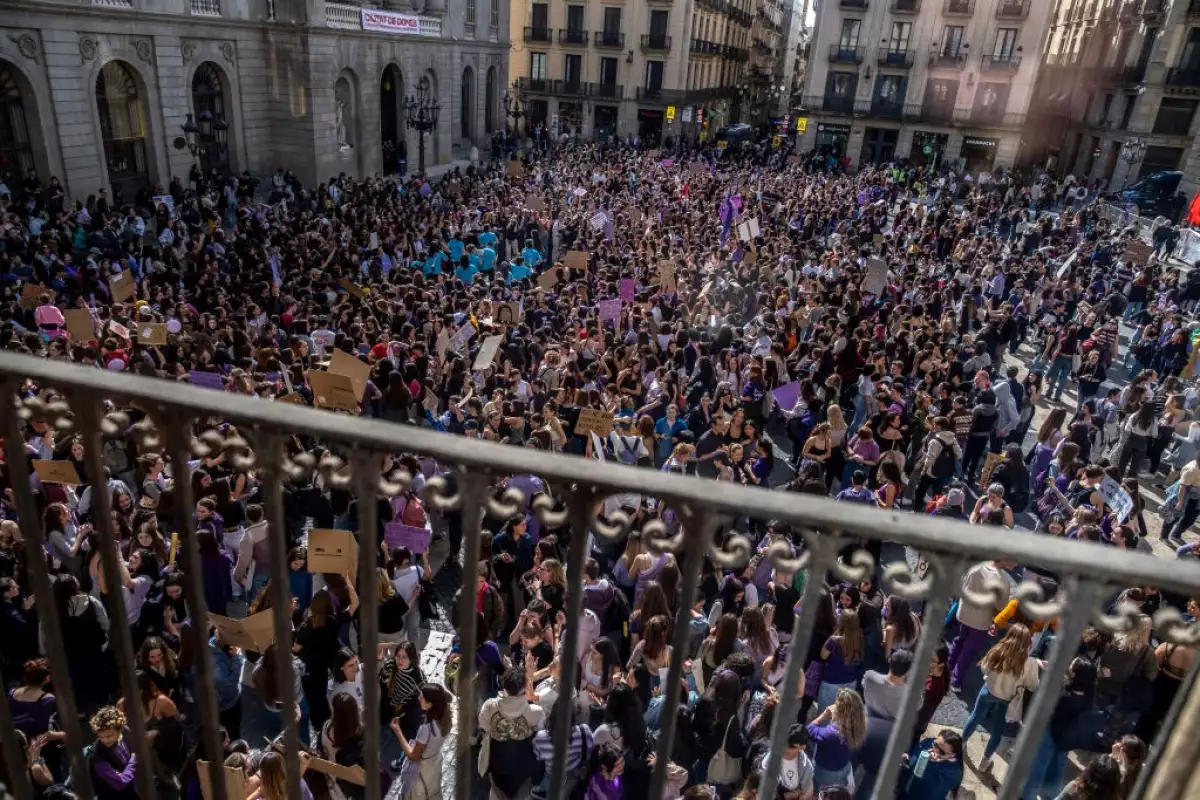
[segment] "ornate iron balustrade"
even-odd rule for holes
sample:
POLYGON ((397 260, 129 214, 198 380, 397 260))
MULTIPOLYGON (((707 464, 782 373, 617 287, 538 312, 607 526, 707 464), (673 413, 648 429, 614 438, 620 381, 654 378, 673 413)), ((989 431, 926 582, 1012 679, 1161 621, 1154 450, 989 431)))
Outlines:
MULTIPOLYGON (((1133 622, 1132 607, 1105 614, 1109 599, 1124 586, 1153 586, 1191 596, 1200 594, 1200 565, 1099 545, 834 502, 826 498, 704 480, 453 436, 423 429, 8 353, 0 353, 0 433, 9 443, 22 440, 21 419, 44 420, 82 437, 108 585, 119 582, 101 446, 105 438, 124 435, 130 419, 120 411, 106 412, 104 401, 139 408, 149 416, 134 429, 144 446, 165 449, 174 465, 219 452, 263 477, 269 533, 274 640, 288 653, 292 634, 288 598, 283 485, 320 471, 332 487, 349 489, 358 497, 388 497, 404 490, 407 482, 385 483, 378 472, 383 456, 402 451, 434 458, 448 471, 429 480, 423 495, 430 509, 462 518, 465 564, 479 561, 483 513, 506 519, 529 509, 550 528, 566 528, 569 543, 585 542, 590 534, 616 544, 634 524, 622 511, 601 519, 596 510, 605 497, 622 494, 658 497, 680 520, 677 533, 660 519, 643 522, 641 532, 652 551, 678 553, 682 574, 681 608, 689 608, 697 595, 705 553, 720 569, 745 564, 753 547, 742 531, 747 516, 789 524, 803 538, 804 552, 796 559, 782 541, 772 544, 766 555, 780 570, 859 581, 874 568, 869 555, 861 551, 844 560, 840 552, 865 540, 898 542, 919 550, 930 569, 919 578, 901 561, 881 571, 892 592, 924 603, 925 624, 873 797, 892 797, 919 707, 932 655, 942 636, 945 617, 966 571, 978 561, 998 559, 1050 569, 1062 578, 1060 594, 1046 599, 1034 582, 1022 583, 1011 590, 1030 619, 1058 618, 1058 635, 1012 754, 1000 800, 1018 798, 1083 633, 1090 623, 1112 633, 1133 622), (511 487, 498 495, 494 479, 512 474, 541 476, 547 490, 531 500, 511 487), (286 455, 285 441, 301 432, 337 454, 322 461, 286 455), (215 431, 194 439, 192 422, 214 418, 231 421, 240 432, 226 439, 215 431), (21 401, 19 393, 30 379, 43 391, 40 397, 21 401)), ((796 718, 799 688, 824 580, 808 580, 795 624, 761 794, 774 796, 789 724, 796 718)), ((51 614, 41 620, 76 792, 83 798, 93 794, 58 616, 51 614)), ((55 607, 28 456, 21 446, 6 452, 38 609, 55 607)), ((1174 771, 1195 769, 1163 758, 1177 720, 1191 725, 1180 709, 1200 701, 1193 688, 1200 664, 1197 657, 1171 707, 1133 798, 1174 771)), ((471 796, 470 742, 476 719, 475 658, 462 658, 458 682, 457 796, 471 796)), ((208 647, 197 646, 197 707, 206 751, 221 752, 213 667, 208 647)), ((569 547, 565 631, 561 663, 576 663, 586 547, 569 547)), ((108 594, 111 640, 125 697, 136 696, 133 653, 122 592, 108 594)), ((677 719, 678 692, 667 692, 649 796, 662 798, 677 719)), ((191 485, 184 479, 176 487, 177 527, 187 563, 199 563, 191 485)), ((571 691, 559 694, 550 795, 563 796, 571 691)), ((1200 643, 1199 626, 1186 624, 1173 608, 1163 608, 1153 616, 1159 637, 1192 645, 1200 643)), ((300 796, 297 718, 282 715, 289 797, 300 796)), ((366 797, 380 798, 379 725, 365 725, 366 797)), ((361 652, 373 653, 378 643, 378 606, 368 602, 361 606, 361 652)), ((127 706, 132 745, 143 764, 150 763, 141 704, 127 706)), ((193 619, 206 619, 201 571, 186 572, 184 593, 193 619)), ((24 757, 11 736, 0 737, 9 775, 25 775, 24 757)), ((374 546, 360 548, 360 586, 372 585, 380 554, 374 546)), ((281 704, 288 709, 296 702, 289 660, 279 659, 281 704)), ((360 502, 357 521, 360 531, 378 530, 377 503, 360 502)), ((364 720, 378 719, 379 681, 366 680, 364 720)), ((673 652, 685 652, 690 634, 688 614, 680 614, 673 631, 673 652)), ((992 607, 1008 587, 992 586, 961 601, 992 607)), ((218 758, 210 762, 214 800, 228 800, 218 758)), ((460 627, 460 653, 473 653, 477 646, 475 625, 460 627)), ((14 725, 7 696, 0 693, 0 726, 10 731, 14 725)), ((666 685, 678 686, 683 676, 683 659, 672 659, 666 685)), ((151 770, 138 770, 143 797, 155 797, 151 770)), ((474 616, 474 593, 460 596, 460 619, 474 616)), ((1177 800, 1184 783, 1176 780, 1177 789, 1156 794, 1156 800, 1177 800)), ((9 787, 19 800, 32 796, 26 781, 9 787)))

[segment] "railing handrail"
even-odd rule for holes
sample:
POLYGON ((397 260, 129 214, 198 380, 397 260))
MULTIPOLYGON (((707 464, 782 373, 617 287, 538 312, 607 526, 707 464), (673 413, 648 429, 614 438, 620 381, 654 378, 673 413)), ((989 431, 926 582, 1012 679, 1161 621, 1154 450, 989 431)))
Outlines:
POLYGON ((824 497, 715 482, 572 456, 509 446, 373 419, 266 401, 239 394, 211 390, 154 378, 113 372, 0 351, 0 374, 32 380, 40 386, 93 393, 102 397, 133 398, 151 414, 156 405, 239 421, 272 430, 297 430, 373 452, 409 451, 490 473, 535 474, 556 483, 597 484, 608 490, 654 496, 739 517, 752 508, 756 517, 778 519, 813 528, 848 532, 871 539, 900 541, 910 546, 987 560, 1000 558, 1093 577, 1100 572, 1108 579, 1127 585, 1149 585, 1190 593, 1200 587, 1200 564, 1116 548, 1098 543, 1064 540, 1021 530, 1004 531, 1001 543, 995 528, 837 502, 824 497))

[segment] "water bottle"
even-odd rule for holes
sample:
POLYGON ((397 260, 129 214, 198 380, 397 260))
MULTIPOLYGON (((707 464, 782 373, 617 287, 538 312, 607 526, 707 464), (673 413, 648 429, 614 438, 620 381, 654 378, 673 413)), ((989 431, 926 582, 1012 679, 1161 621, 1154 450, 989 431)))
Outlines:
POLYGON ((920 753, 912 774, 917 778, 922 778, 930 759, 930 750, 925 750, 920 753))

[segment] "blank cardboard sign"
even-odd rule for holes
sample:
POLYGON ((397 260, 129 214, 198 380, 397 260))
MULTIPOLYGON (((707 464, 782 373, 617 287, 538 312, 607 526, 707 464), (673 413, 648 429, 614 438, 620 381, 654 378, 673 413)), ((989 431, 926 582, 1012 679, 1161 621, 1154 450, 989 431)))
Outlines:
POLYGON ((357 357, 340 350, 334 349, 328 369, 329 373, 347 377, 350 381, 357 400, 362 401, 370 375, 370 367, 357 357))
POLYGON ((352 532, 330 529, 314 529, 310 531, 308 542, 308 572, 316 574, 342 574, 348 571, 353 575, 357 572, 358 554, 358 544, 352 532))
POLYGON ((31 309, 36 308, 38 304, 38 298, 43 294, 47 294, 53 303, 56 296, 56 292, 39 284, 30 283, 26 283, 23 288, 19 301, 20 308, 31 309))
POLYGON ((366 786, 366 780, 364 768, 358 765, 348 767, 324 759, 316 758, 311 758, 308 765, 309 769, 329 776, 339 780, 361 786, 366 786))
POLYGON ((329 372, 311 370, 306 373, 306 378, 313 392, 315 407, 354 412, 359 411, 359 402, 350 378, 344 375, 340 375, 329 372))
POLYGON ((274 628, 272 612, 268 609, 240 620, 233 619, 212 613, 208 613, 208 622, 219 632, 222 642, 252 652, 264 652, 274 641, 274 628))
POLYGON ((568 268, 587 271, 588 267, 588 254, 586 251, 574 250, 567 253, 565 263, 568 268))
POLYGON ((124 302, 136 298, 136 283, 130 271, 126 270, 109 280, 109 288, 114 302, 124 302))
POLYGON ((504 336, 500 335, 494 335, 486 338, 480 348, 472 367, 475 371, 484 369, 492 364, 499 349, 504 340, 504 336))
MULTIPOLYGON (((239 800, 247 796, 245 774, 242 769, 222 766, 223 779, 224 783, 226 800, 239 800)), ((211 780, 210 762, 199 760, 197 764, 197 775, 204 800, 216 800, 217 796, 211 780)))
POLYGON ((64 460, 42 460, 35 459, 31 462, 37 477, 45 484, 59 484, 76 486, 81 485, 81 481, 73 462, 64 460))
POLYGON ((63 311, 67 329, 71 339, 80 342, 92 341, 96 339, 91 311, 82 307, 63 311))

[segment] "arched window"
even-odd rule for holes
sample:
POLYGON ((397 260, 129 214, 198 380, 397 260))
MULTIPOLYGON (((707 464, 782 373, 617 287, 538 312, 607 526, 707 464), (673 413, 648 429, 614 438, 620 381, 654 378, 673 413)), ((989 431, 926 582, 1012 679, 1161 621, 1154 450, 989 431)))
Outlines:
MULTIPOLYGON (((0 62, 0 180, 14 193, 20 192, 22 182, 34 165, 26 116, 20 89, 14 72, 4 64, 0 62)), ((49 176, 39 176, 44 179, 49 176)))
POLYGON ((469 66, 462 72, 461 87, 461 137, 465 140, 470 140, 472 136, 472 120, 474 111, 473 104, 474 93, 473 84, 473 70, 469 66))
POLYGON ((197 154, 200 166, 207 176, 214 168, 221 176, 228 176, 230 171, 228 140, 228 125, 226 120, 222 76, 218 67, 211 62, 204 62, 197 68, 192 81, 192 105, 198 131, 197 138, 199 146, 197 154))
POLYGON ((133 202, 138 191, 148 186, 150 182, 146 152, 144 108, 139 95, 137 84, 129 67, 120 61, 111 61, 102 68, 96 82, 95 92, 109 182, 112 186, 114 199, 120 202, 133 202))

